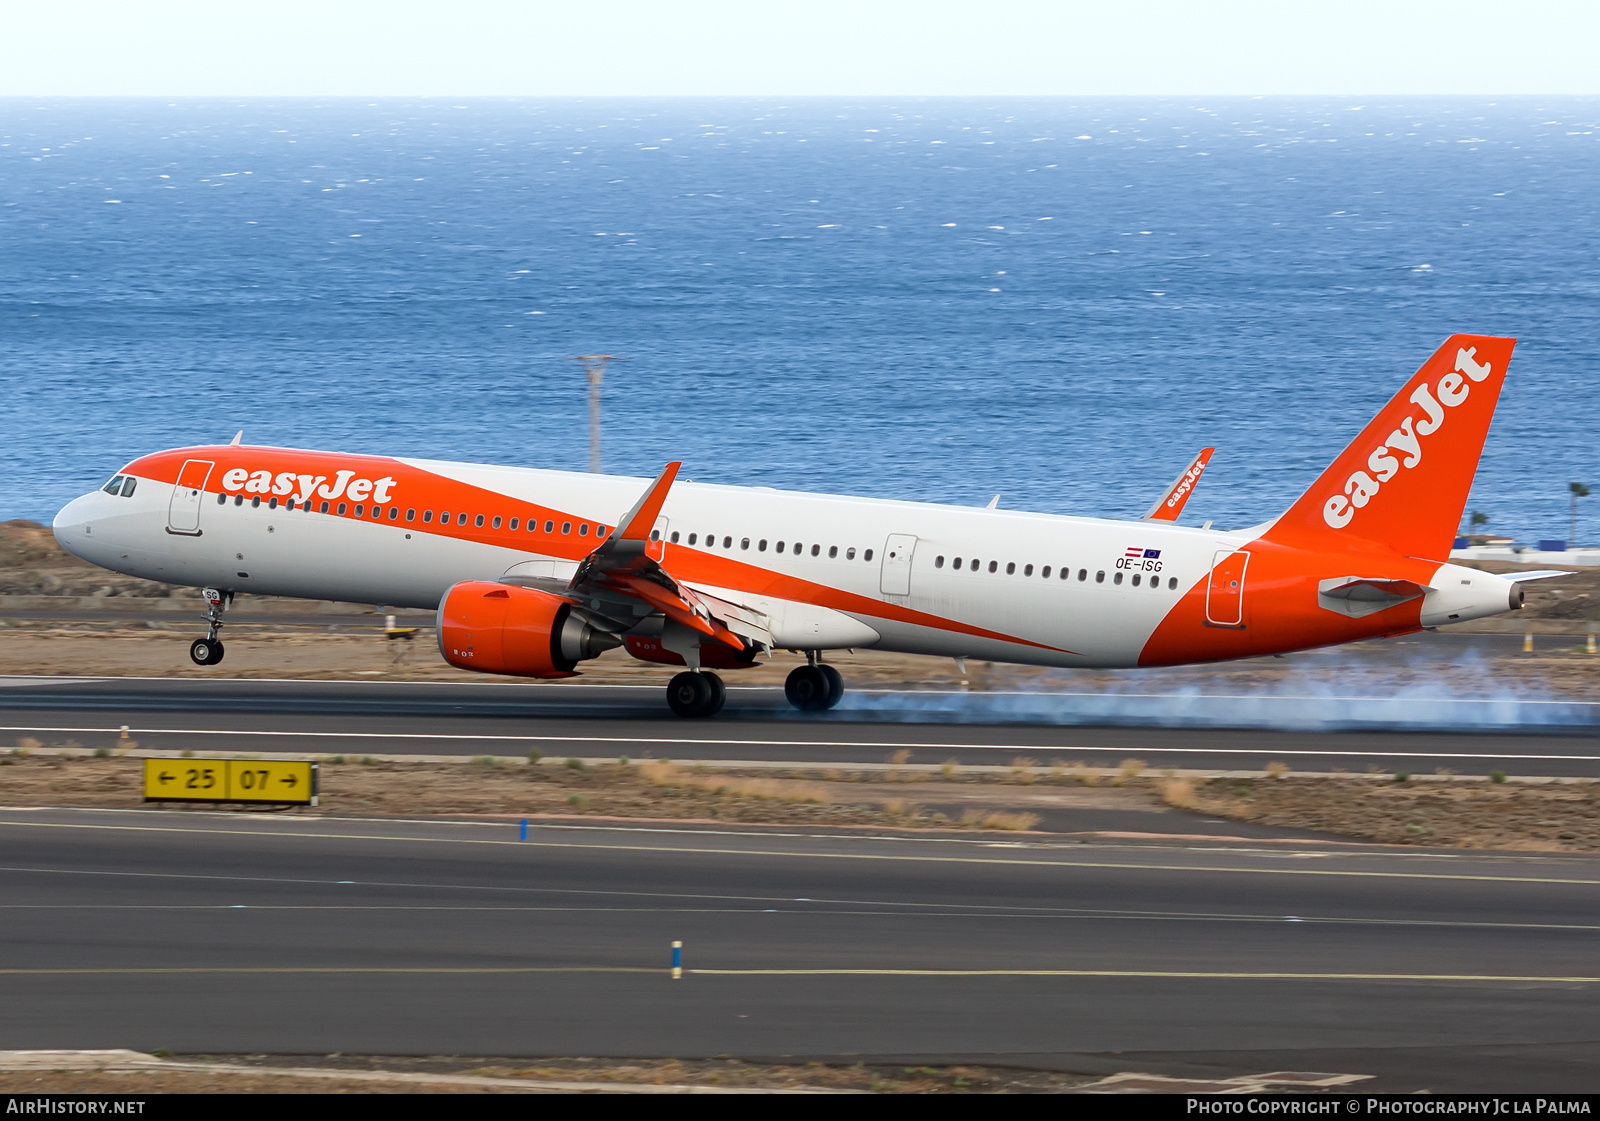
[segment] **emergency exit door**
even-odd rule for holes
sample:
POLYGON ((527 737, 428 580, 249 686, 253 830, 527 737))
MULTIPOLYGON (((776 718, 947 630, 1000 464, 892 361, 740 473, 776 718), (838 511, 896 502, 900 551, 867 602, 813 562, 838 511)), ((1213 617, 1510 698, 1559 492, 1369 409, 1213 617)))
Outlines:
POLYGON ((880 582, 881 592, 886 595, 905 596, 910 595, 910 586, 913 556, 918 539, 915 535, 901 534, 891 534, 887 538, 883 553, 880 582))

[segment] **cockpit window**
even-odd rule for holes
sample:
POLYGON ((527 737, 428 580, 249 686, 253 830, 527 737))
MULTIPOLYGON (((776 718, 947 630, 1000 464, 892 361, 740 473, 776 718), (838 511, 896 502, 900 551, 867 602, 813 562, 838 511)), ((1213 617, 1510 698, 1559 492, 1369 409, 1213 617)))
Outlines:
POLYGON ((106 484, 103 489, 108 494, 116 495, 120 493, 120 489, 125 477, 121 475, 117 475, 106 484))
POLYGON ((121 497, 131 497, 134 493, 137 481, 135 477, 128 476, 123 485, 121 492, 121 497))

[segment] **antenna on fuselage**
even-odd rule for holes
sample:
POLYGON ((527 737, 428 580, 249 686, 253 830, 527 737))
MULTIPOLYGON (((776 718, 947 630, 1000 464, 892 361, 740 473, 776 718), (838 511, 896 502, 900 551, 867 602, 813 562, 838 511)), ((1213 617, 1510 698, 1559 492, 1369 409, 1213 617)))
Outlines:
POLYGON ((986 506, 985 509, 989 510, 993 510, 997 509, 1001 495, 996 493, 986 506))
POLYGON ((241 428, 236 434, 230 442, 229 446, 241 446, 243 431, 241 428))
POLYGON ((610 355, 580 355, 571 359, 582 363, 588 382, 589 436, 589 472, 601 473, 601 441, 600 434, 601 412, 601 385, 606 368, 612 362, 624 359, 610 355))

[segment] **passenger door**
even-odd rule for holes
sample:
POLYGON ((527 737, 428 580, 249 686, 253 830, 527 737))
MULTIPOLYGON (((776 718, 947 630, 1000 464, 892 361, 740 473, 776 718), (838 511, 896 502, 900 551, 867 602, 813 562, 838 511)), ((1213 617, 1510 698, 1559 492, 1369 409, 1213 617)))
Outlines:
POLYGON ((201 502, 205 487, 214 466, 214 461, 187 460, 181 470, 169 506, 168 533, 200 536, 199 522, 201 502))
POLYGON ((1245 627, 1243 611, 1244 580, 1250 554, 1246 551, 1229 551, 1216 552, 1208 584, 1206 604, 1206 623, 1213 626, 1241 628, 1245 627))
POLYGON ((880 588, 883 595, 904 597, 910 595, 913 556, 918 539, 915 535, 903 534, 890 534, 886 540, 881 569, 880 588))

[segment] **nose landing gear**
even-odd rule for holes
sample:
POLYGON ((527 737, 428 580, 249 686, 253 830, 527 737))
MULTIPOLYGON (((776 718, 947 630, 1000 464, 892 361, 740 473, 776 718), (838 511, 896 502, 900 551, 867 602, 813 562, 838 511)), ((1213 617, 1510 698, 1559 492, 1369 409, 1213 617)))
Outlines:
POLYGON ((687 718, 703 718, 713 716, 723 707, 726 697, 725 685, 718 675, 706 671, 694 672, 678 673, 669 683, 667 694, 669 706, 675 714, 687 718))
POLYGON ((786 697, 792 706, 803 711, 821 711, 830 709, 838 704, 844 692, 842 675, 832 666, 822 663, 818 651, 807 651, 808 664, 797 668, 789 674, 785 684, 786 697))
POLYGON ((218 637, 220 629, 223 624, 222 614, 233 598, 233 593, 207 588, 202 591, 208 603, 208 632, 205 638, 195 640, 190 647, 190 658, 196 665, 209 666, 219 663, 223 659, 225 647, 218 637))

